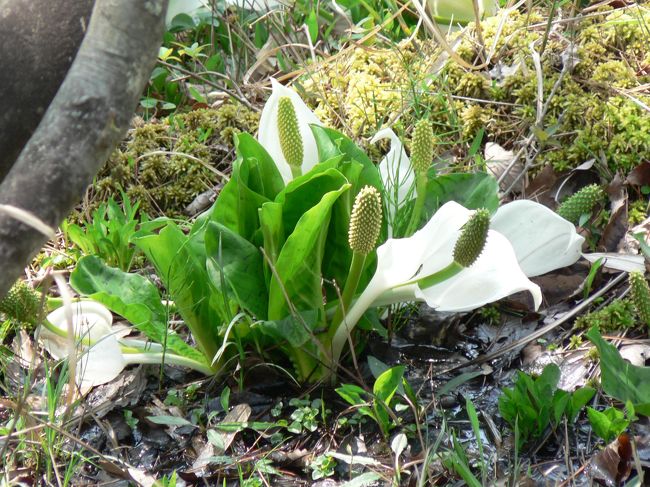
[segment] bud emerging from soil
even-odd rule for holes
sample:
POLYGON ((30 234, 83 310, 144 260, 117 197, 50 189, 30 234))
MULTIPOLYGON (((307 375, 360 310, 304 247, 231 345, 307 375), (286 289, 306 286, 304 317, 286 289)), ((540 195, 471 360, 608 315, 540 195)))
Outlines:
POLYGON ((577 225, 581 216, 591 211, 597 203, 604 198, 605 194, 602 188, 597 183, 583 188, 563 202, 557 210, 558 215, 577 225))
POLYGON ((352 211, 349 230, 349 243, 350 247, 353 251, 364 255, 368 254, 374 250, 381 229, 382 217, 382 206, 380 194, 377 189, 371 186, 365 186, 360 190, 355 199, 352 211))
POLYGON ((299 168, 303 165, 304 152, 303 143, 298 124, 296 113, 292 102, 289 97, 283 97, 279 100, 277 121, 280 146, 283 154, 288 164, 294 168, 299 168))
POLYGON ((454 261, 464 267, 470 267, 478 258, 482 252, 486 241, 490 223, 490 212, 486 209, 478 209, 463 226, 461 234, 456 243, 453 254, 454 261))

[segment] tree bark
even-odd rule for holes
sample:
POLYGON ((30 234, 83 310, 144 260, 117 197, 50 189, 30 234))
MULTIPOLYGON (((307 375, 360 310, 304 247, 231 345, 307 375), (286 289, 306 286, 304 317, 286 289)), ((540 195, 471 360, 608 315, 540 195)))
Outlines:
POLYGON ((57 1, 49 0, 0 0, 0 58, 5 66, 0 72, 0 85, 2 89, 0 100, 0 182, 4 179, 41 120, 65 77, 80 46, 87 28, 94 0, 57 1))
MULTIPOLYGON (((0 204, 12 205, 32 213, 48 225, 56 227, 79 200, 83 192, 124 134, 142 91, 153 67, 162 38, 167 0, 96 0, 86 35, 75 59, 62 85, 33 135, 0 186, 0 204)), ((0 296, 4 295, 33 255, 45 243, 46 237, 33 228, 5 214, 0 212, 0 296)))

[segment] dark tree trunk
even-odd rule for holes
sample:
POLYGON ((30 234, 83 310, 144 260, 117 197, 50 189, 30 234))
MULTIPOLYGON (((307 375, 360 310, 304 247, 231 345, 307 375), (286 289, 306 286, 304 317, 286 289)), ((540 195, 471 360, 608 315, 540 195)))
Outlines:
POLYGON ((88 24, 94 0, 55 1, 51 0, 0 0, 0 59, 4 65, 0 72, 0 176, 1 183, 39 123, 65 77, 80 46, 88 24))
MULTIPOLYGON (((96 0, 85 38, 65 79, 37 129, 0 185, 0 204, 13 206, 28 211, 52 227, 56 227, 79 200, 83 192, 124 134, 142 91, 153 67, 164 29, 164 20, 167 0, 96 0)), ((0 296, 4 295, 33 255, 45 242, 46 236, 4 212, 0 212, 0 296)))

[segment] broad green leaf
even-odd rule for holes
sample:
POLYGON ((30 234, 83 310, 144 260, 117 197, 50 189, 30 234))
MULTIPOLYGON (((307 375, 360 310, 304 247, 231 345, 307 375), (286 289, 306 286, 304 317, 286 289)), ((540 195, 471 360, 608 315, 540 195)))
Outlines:
POLYGON ((279 344, 286 342, 290 347, 297 348, 303 347, 311 338, 311 332, 315 327, 319 320, 319 314, 317 310, 307 310, 298 313, 298 316, 288 316, 279 320, 258 322, 254 327, 272 339, 274 343, 279 344))
POLYGON ((156 234, 152 230, 157 222, 153 221, 143 227, 133 238, 135 245, 142 250, 153 265, 172 299, 175 303, 178 311, 190 329, 202 350, 211 362, 220 345, 219 331, 222 325, 229 322, 232 318, 228 304, 212 285, 206 269, 206 256, 202 241, 195 242, 201 235, 191 237, 184 234, 179 227, 172 222, 166 222, 165 226, 156 234))
POLYGON ((164 415, 160 415, 158 416, 148 416, 147 419, 153 423, 168 426, 185 426, 198 427, 189 421, 184 418, 176 416, 164 415))
POLYGON ((601 380, 603 390, 609 395, 623 402, 631 401, 635 408, 636 412, 646 415, 650 415, 650 367, 641 367, 633 365, 622 358, 616 347, 606 342, 601 336, 597 328, 593 326, 585 335, 591 340, 597 348, 600 356, 601 380))
POLYGON ((311 125, 312 132, 314 135, 319 152, 320 160, 326 160, 341 154, 344 155, 343 161, 356 161, 362 165, 363 169, 356 182, 349 181, 354 184, 355 194, 362 186, 369 185, 382 189, 382 183, 380 175, 376 167, 363 150, 361 149, 350 139, 336 130, 321 126, 311 125))
POLYGON ((574 423, 581 409, 591 400, 595 393, 595 389, 588 387, 583 387, 574 391, 571 396, 571 400, 567 408, 566 413, 567 418, 570 423, 574 423))
POLYGON ((388 406, 393 396, 401 384, 406 367, 404 366, 397 366, 389 369, 384 372, 377 378, 373 387, 373 394, 388 406))
POLYGON ((256 163, 249 173, 247 184, 251 190, 270 200, 274 200, 277 195, 284 187, 284 183, 275 163, 264 147, 252 136, 247 133, 241 133, 235 136, 235 143, 238 159, 245 161, 251 159, 256 161, 256 163))
POLYGON ((262 205, 259 211, 259 215, 265 255, 264 264, 264 268, 265 280, 268 287, 272 273, 271 267, 274 269, 281 249, 284 244, 286 238, 284 228, 282 214, 282 204, 274 202, 269 202, 262 205))
MULTIPOLYGON (((426 221, 444 204, 452 200, 470 209, 486 208, 492 213, 499 207, 498 186, 496 181, 490 174, 479 172, 477 173, 457 173, 434 177, 429 182, 427 186, 427 198, 425 204, 425 210, 422 216, 422 222, 426 221)), ((401 221, 407 219, 401 216, 403 210, 409 216, 413 202, 405 206, 397 220, 401 221)))
POLYGON ((346 178, 336 169, 331 166, 335 166, 338 161, 334 160, 330 167, 323 169, 328 165, 327 163, 319 164, 310 172, 291 181, 282 193, 278 195, 276 202, 282 205, 283 217, 283 227, 287 235, 292 233, 297 223, 304 213, 318 204, 326 193, 337 190, 343 185, 347 183, 346 178))
MULTIPOLYGON (((269 305, 268 320, 274 320, 281 319, 289 315, 292 305, 298 311, 314 309, 320 309, 323 305, 323 301, 321 285, 321 268, 332 206, 341 195, 349 189, 349 184, 344 182, 338 189, 326 193, 317 204, 304 213, 287 239, 281 251, 276 264, 277 278, 272 276, 269 294, 269 305)), ((329 178, 337 179, 340 183, 343 177, 332 174, 329 178)))
POLYGON ((235 140, 238 157, 233 166, 233 173, 230 180, 221 191, 215 203, 212 218, 247 239, 251 241, 259 228, 258 210, 265 203, 273 200, 284 187, 284 183, 272 159, 261 145, 249 134, 242 133, 237 135, 235 140))
POLYGON ((263 261, 262 256, 258 248, 226 227, 216 222, 210 222, 205 235, 205 242, 208 258, 206 264, 208 273, 215 288, 221 290, 222 294, 233 293, 236 301, 240 307, 250 312, 258 319, 266 318, 268 296, 263 271, 263 261), (227 290, 222 289, 222 278, 229 285, 227 290))
POLYGON ((70 278, 70 284, 78 292, 103 304, 113 311, 126 319, 152 340, 160 344, 164 344, 174 353, 190 358, 199 362, 206 363, 206 359, 202 353, 188 345, 177 335, 167 329, 167 311, 154 284, 141 275, 127 273, 115 268, 108 267, 101 259, 95 256, 86 256, 79 261, 70 278))

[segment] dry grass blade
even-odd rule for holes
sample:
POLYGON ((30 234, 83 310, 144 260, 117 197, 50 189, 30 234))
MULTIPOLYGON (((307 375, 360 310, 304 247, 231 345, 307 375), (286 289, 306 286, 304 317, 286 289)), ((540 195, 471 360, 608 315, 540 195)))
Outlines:
POLYGON ((42 220, 32 213, 14 206, 5 204, 0 204, 0 213, 3 213, 27 225, 40 232, 50 239, 55 237, 56 233, 54 229, 42 221, 42 220))

